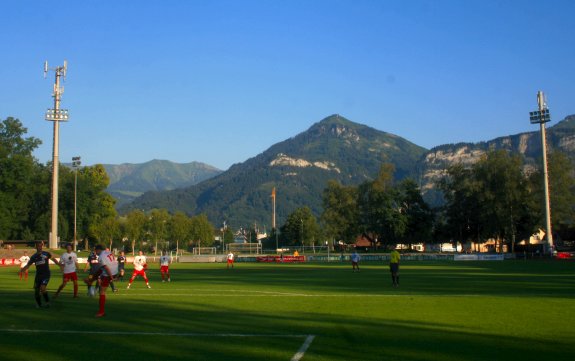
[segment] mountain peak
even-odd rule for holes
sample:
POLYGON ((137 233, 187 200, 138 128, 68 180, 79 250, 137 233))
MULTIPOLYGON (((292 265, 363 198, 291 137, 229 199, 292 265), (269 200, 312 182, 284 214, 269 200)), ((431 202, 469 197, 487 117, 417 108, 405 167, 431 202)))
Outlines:
POLYGON ((352 121, 338 114, 333 114, 316 123, 309 128, 308 133, 317 137, 328 136, 345 139, 348 141, 352 141, 356 142, 361 139, 360 134, 361 130, 369 129, 369 127, 352 121))
POLYGON ((344 117, 338 114, 333 114, 321 120, 318 124, 334 124, 353 125, 357 125, 357 123, 355 123, 344 117))
POLYGON ((314 124, 310 129, 319 128, 338 129, 342 129, 346 128, 356 130, 362 129, 371 128, 365 125, 358 123, 352 121, 338 114, 334 114, 329 116, 314 124))

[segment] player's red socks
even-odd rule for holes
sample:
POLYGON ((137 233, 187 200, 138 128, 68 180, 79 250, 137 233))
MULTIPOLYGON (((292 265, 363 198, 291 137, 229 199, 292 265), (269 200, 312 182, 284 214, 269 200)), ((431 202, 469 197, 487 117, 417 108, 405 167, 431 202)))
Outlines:
POLYGON ((77 297, 78 293, 78 285, 76 284, 74 284, 74 297, 77 297))
POLYGON ((106 299, 106 298, 105 294, 101 294, 99 298, 99 310, 98 314, 104 314, 104 310, 106 299))

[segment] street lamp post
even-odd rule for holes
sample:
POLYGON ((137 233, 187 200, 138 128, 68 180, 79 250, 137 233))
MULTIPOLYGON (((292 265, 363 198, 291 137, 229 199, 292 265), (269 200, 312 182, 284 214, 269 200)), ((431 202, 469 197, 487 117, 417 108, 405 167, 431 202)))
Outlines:
POLYGON ((276 189, 277 188, 273 187, 271 196, 272 200, 272 230, 273 230, 275 234, 276 246, 276 252, 277 254, 279 248, 278 241, 278 235, 276 225, 276 189))
POLYGON ((304 224, 303 219, 300 219, 301 223, 301 237, 302 249, 302 253, 304 253, 305 246, 304 245, 304 237, 303 230, 304 224))
MULTIPOLYGON (((49 249, 58 249, 58 187, 59 165, 59 122, 68 120, 68 109, 60 109, 61 96, 64 92, 64 88, 60 86, 60 78, 64 77, 65 80, 67 69, 67 62, 64 60, 64 65, 51 69, 55 71, 55 82, 53 90, 54 105, 53 109, 47 109, 45 116, 45 120, 53 122, 53 138, 52 181, 52 189, 51 226, 51 230, 49 242, 49 249)), ((44 78, 49 69, 47 60, 44 64, 44 78)))
POLYGON ((78 169, 81 164, 81 157, 77 156, 72 158, 72 168, 73 166, 75 172, 74 191, 74 245, 74 251, 78 250, 77 249, 77 175, 78 169))
POLYGON ((553 239, 551 225, 550 199, 548 173, 546 133, 545 123, 550 121, 550 115, 543 92, 539 91, 537 95, 539 110, 530 112, 530 122, 533 124, 540 124, 540 129, 542 145, 542 161, 545 204, 546 235, 547 240, 550 252, 553 252, 553 239))
POLYGON ((222 237, 221 241, 222 249, 222 254, 225 254, 225 237, 226 225, 226 221, 223 222, 222 233, 222 237))

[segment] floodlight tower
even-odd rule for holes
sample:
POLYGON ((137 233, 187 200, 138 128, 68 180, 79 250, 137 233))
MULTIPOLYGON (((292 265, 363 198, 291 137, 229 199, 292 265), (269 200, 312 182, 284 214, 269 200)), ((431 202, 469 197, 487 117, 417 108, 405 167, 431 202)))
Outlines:
POLYGON ((540 124, 540 129, 542 145, 543 179, 544 187, 545 209, 546 231, 546 236, 550 252, 553 252, 553 239, 551 225, 550 199, 548 173, 546 133, 545 123, 550 121, 550 115, 544 95, 542 91, 538 91, 537 98, 539 110, 537 111, 530 112, 530 122, 533 124, 540 124))
POLYGON ((45 120, 53 122, 53 134, 52 187, 51 228, 49 243, 49 249, 58 249, 58 190, 59 168, 59 121, 68 121, 68 109, 60 109, 61 96, 64 92, 64 88, 60 86, 60 79, 62 76, 65 80, 67 69, 67 63, 65 59, 63 66, 59 66, 49 69, 47 60, 44 64, 44 77, 46 78, 47 72, 52 69, 55 73, 55 81, 53 89, 54 107, 47 109, 45 116, 45 120))

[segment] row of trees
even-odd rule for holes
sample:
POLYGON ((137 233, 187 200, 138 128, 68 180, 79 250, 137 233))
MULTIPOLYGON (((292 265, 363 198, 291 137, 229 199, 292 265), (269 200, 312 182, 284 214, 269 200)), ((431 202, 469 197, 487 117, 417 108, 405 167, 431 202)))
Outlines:
POLYGON ((347 240, 354 240, 357 235, 363 234, 372 239, 384 244, 413 243, 430 239, 433 225, 433 213, 422 197, 418 186, 412 179, 405 179, 395 185, 393 181, 394 166, 389 164, 384 164, 381 168, 377 177, 372 181, 365 182, 357 186, 345 186, 333 181, 329 182, 323 194, 324 211, 321 217, 326 234, 329 238, 347 240))
POLYGON ((397 184, 393 182, 394 167, 389 164, 384 164, 375 180, 362 183, 358 186, 345 186, 335 181, 329 181, 323 193, 323 205, 324 211, 319 221, 314 216, 309 208, 303 207, 296 210, 289 215, 285 223, 281 228, 280 238, 282 245, 307 246, 323 244, 323 240, 342 240, 346 242, 353 241, 359 235, 363 234, 375 240, 389 244, 418 242, 423 239, 430 239, 433 225, 433 213, 423 199, 416 183, 410 179, 405 179, 397 184))
MULTIPOLYGON (((357 186, 344 186, 336 182, 329 182, 323 194, 324 211, 321 218, 326 238, 352 240, 359 234, 363 234, 384 244, 431 242, 443 242, 447 240, 484 242, 489 239, 504 240, 513 248, 516 240, 527 238, 540 228, 544 228, 542 182, 542 174, 538 171, 526 172, 521 157, 502 150, 488 153, 480 160, 468 168, 460 164, 449 167, 438 185, 445 198, 445 205, 433 210, 424 202, 417 184, 408 178, 396 184, 393 181, 393 166, 388 164, 383 165, 376 179, 357 186)), ((572 161, 560 152, 553 152, 549 159, 549 170, 554 231, 560 232, 575 227, 575 181, 572 161)))
MULTIPOLYGON (((298 208, 289 215, 279 234, 281 245, 317 245, 328 239, 350 241, 363 234, 384 244, 417 243, 422 241, 471 240, 503 239, 513 244, 515 239, 525 239, 538 228, 544 228, 542 184, 541 172, 535 171, 527 174, 521 157, 504 151, 494 151, 486 154, 481 160, 470 167, 455 165, 447 169, 446 175, 438 185, 445 198, 445 206, 433 210, 424 202, 419 188, 414 181, 407 179, 397 183, 393 181, 394 167, 384 163, 375 179, 356 186, 345 186, 335 181, 329 181, 323 193, 323 213, 318 221, 308 207, 298 208)), ((111 244, 126 239, 132 249, 142 247, 144 242, 154 245, 158 242, 163 246, 167 241, 196 246, 212 246, 216 233, 230 243, 234 237, 231 229, 215 230, 204 214, 191 217, 183 213, 170 214, 165 210, 153 210, 147 213, 136 209, 123 217, 118 217, 114 207, 115 200, 105 191, 110 181, 102 165, 81 168, 77 172, 77 223, 78 239, 111 244)), ((31 154, 42 143, 34 137, 25 137, 27 130, 17 119, 8 118, 0 123, 0 239, 34 240, 47 238, 50 228, 50 199, 51 165, 42 165, 31 154)), ((575 186, 572 161, 561 153, 553 152, 549 159, 549 171, 554 229, 558 231, 574 227, 575 211, 575 186)), ((73 239, 74 200, 74 170, 60 167, 59 232, 61 240, 69 241, 73 239)), ((267 241, 275 244, 276 234, 272 233, 267 241)), ((255 241, 255 229, 253 232, 251 241, 255 241)))
MULTIPOLYGON (((135 210, 122 217, 110 217, 98 223, 94 233, 95 238, 108 244, 111 248, 115 246, 123 248, 131 247, 133 253, 136 249, 150 248, 173 249, 177 247, 198 246, 212 246, 214 239, 215 230, 204 214, 190 217, 180 212, 171 215, 164 209, 155 209, 147 213, 140 210, 135 210), (129 244, 124 243, 126 240, 129 244)), ((228 231, 227 237, 228 241, 234 238, 228 231)))
MULTIPOLYGON (((106 191, 109 184, 109 178, 102 164, 81 168, 76 171, 67 167, 60 167, 58 230, 61 241, 74 241, 74 197, 76 176, 77 239, 87 243, 103 242, 111 246, 116 242, 127 239, 132 247, 142 247, 142 242, 164 242, 168 240, 211 246, 214 238, 214 229, 205 215, 190 217, 182 213, 171 215, 165 210, 153 210, 147 213, 136 210, 123 217, 119 217, 114 207, 116 201, 106 191)), ((42 143, 38 138, 26 137, 27 130, 18 119, 9 117, 0 123, 0 240, 39 240, 46 239, 50 231, 51 207, 51 164, 42 165, 34 158, 32 152, 42 143)), ((228 229, 225 235, 228 242, 234 238, 228 229)))
MULTIPOLYGON (((42 165, 31 154, 41 143, 39 139, 32 137, 25 137, 27 130, 18 119, 10 117, 0 122, 0 239, 17 240, 37 240, 46 239, 50 231, 51 207, 50 201, 51 183, 51 164, 42 165)), ((110 182, 103 166, 97 165, 90 167, 84 167, 78 171, 77 194, 77 224, 78 234, 84 237, 92 237, 98 223, 103 219, 115 216, 114 199, 104 191, 110 182)), ((71 240, 73 236, 74 204, 74 171, 64 166, 60 170, 59 216, 58 214, 59 234, 61 240, 71 240)))
MULTIPOLYGON (((516 240, 527 239, 538 229, 545 229, 544 211, 543 176, 540 170, 526 174, 521 157, 504 151, 492 151, 468 169, 459 164, 449 168, 446 177, 442 179, 439 186, 445 196, 446 204, 437 215, 436 230, 439 237, 449 237, 456 240, 485 240, 489 239, 504 240, 513 250, 516 240)), ((553 231, 559 233, 575 226, 575 185, 572 161, 564 154, 560 152, 550 153, 548 170, 550 183, 553 226, 553 231)))

